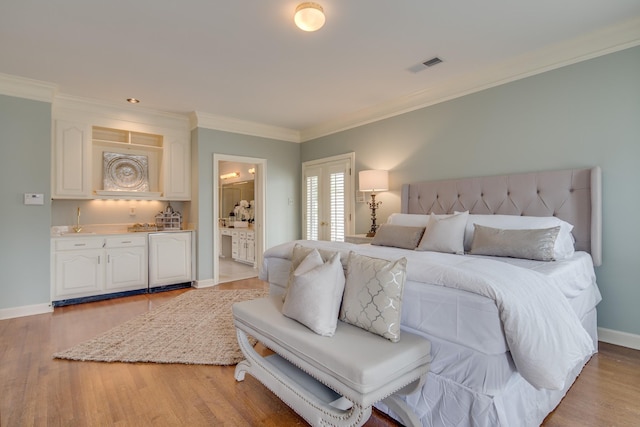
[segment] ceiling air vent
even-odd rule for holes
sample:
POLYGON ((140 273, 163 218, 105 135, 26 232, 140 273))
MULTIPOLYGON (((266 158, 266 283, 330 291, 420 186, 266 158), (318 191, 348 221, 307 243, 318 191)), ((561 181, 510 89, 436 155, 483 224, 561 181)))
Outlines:
POLYGON ((418 63, 406 69, 412 73, 418 73, 443 62, 443 60, 438 57, 434 57, 432 58, 427 60, 423 62, 418 63))
POLYGON ((424 62, 423 61, 423 65, 427 67, 431 67, 443 62, 440 58, 436 57, 433 58, 428 60, 424 62))

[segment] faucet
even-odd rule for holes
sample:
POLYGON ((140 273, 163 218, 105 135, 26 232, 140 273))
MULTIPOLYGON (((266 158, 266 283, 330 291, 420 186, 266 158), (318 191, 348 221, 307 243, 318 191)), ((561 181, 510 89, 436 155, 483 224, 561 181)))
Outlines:
POLYGON ((77 221, 75 226, 73 226, 73 230, 77 233, 80 233, 83 228, 80 224, 80 207, 78 207, 77 210, 77 221))

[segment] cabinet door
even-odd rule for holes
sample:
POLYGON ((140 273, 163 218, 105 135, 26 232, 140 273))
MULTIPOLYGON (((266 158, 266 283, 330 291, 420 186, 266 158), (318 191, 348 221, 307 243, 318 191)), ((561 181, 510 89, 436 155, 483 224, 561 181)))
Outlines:
POLYGON ((191 255, 191 232, 182 233, 176 232, 174 233, 161 233, 149 235, 149 285, 150 287, 189 282, 192 280, 191 255))
POLYGON ((68 251, 56 253, 54 262, 55 274, 54 281, 55 279, 54 294, 52 300, 56 300, 62 297, 73 296, 84 296, 93 295, 101 293, 103 286, 103 251, 94 249, 79 251, 68 251))
POLYGON ((122 248, 110 249, 106 251, 106 281, 105 288, 108 290, 115 290, 119 291, 124 290, 142 289, 147 287, 147 259, 145 247, 130 247, 122 248))
POLYGON ((255 263, 255 235, 252 231, 251 233, 247 233, 246 252, 246 259, 248 262, 255 263))
POLYGON ((247 257, 247 233, 245 232, 239 232, 239 237, 238 242, 239 240, 238 249, 238 256, 237 258, 242 261, 246 261, 247 257))
POLYGON ((56 120, 55 125, 54 154, 54 162, 52 198, 88 198, 91 194, 90 184, 91 180, 90 152, 91 146, 91 128, 88 124, 56 120))
POLYGON ((234 259, 238 259, 239 257, 239 248, 240 244, 239 237, 239 232, 235 230, 231 232, 232 240, 232 258, 234 259))
POLYGON ((175 136, 167 135, 164 142, 164 149, 165 167, 163 176, 164 192, 164 197, 171 200, 190 200, 191 196, 190 169, 190 147, 188 137, 184 138, 175 136))

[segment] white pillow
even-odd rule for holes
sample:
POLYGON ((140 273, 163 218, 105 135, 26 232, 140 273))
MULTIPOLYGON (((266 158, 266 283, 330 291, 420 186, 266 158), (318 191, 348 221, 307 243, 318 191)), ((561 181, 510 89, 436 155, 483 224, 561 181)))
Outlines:
POLYGON ((387 223, 397 225, 403 226, 422 227, 426 227, 427 223, 429 219, 429 215, 425 214, 413 214, 393 213, 387 218, 387 223))
POLYGON ((421 251, 431 251, 460 254, 464 254, 464 242, 465 230, 469 214, 467 210, 465 212, 447 216, 431 214, 423 236, 416 250, 421 251))
POLYGON ((470 214, 468 220, 465 231, 464 240, 464 247, 466 251, 470 250, 473 239, 474 229, 474 224, 493 228, 518 230, 527 229, 547 229, 559 226, 560 230, 554 245, 554 259, 560 260, 572 257, 575 251, 574 244, 574 239, 571 233, 574 226, 556 217, 544 217, 509 215, 486 215, 470 214))
POLYGON ((283 305, 282 311, 284 315, 301 323, 316 333, 323 336, 333 336, 336 330, 339 311, 345 284, 344 270, 340 261, 340 253, 335 253, 328 262, 324 263, 318 251, 314 249, 300 264, 295 271, 283 305))

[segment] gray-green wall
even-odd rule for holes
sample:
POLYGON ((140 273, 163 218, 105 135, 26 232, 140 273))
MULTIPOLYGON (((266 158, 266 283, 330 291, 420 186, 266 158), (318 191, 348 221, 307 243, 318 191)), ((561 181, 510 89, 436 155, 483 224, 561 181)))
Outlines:
POLYGON ((217 185, 217 179, 213 175, 213 154, 221 154, 266 159, 266 201, 265 248, 299 238, 301 225, 300 214, 300 144, 201 128, 192 131, 192 174, 197 184, 193 190, 197 197, 192 202, 192 217, 198 224, 197 261, 197 280, 213 279, 213 253, 214 249, 213 228, 213 212, 219 208, 213 202, 213 185, 217 185), (288 199, 293 199, 293 204, 289 206, 288 199))
MULTIPOLYGON (((378 195, 384 203, 377 219, 382 223, 390 213, 399 210, 399 188, 406 182, 600 165, 603 171, 603 265, 595 270, 603 297, 598 313, 601 327, 640 335, 640 261, 637 250, 640 232, 636 217, 640 209, 640 46, 531 77, 422 109, 301 144, 301 160, 306 161, 352 151, 356 152, 356 170, 376 168, 390 170, 390 192, 378 195)), ((363 233, 368 229, 369 222, 367 205, 358 204, 356 232, 363 233)))
POLYGON ((47 103, 0 95, 0 199, 2 203, 2 237, 0 241, 0 309, 49 303, 50 228, 51 124, 51 104, 47 103), (24 193, 44 193, 44 205, 24 205, 24 193))

